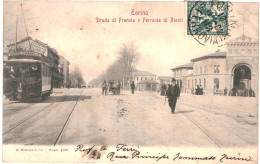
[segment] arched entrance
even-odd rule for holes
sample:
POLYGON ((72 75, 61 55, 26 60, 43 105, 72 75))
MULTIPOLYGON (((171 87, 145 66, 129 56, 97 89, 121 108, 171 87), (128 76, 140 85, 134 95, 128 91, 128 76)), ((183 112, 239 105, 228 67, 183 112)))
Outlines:
POLYGON ((251 70, 248 66, 244 65, 238 65, 240 66, 236 66, 236 68, 234 70, 233 87, 237 89, 238 90, 250 89, 251 87, 251 70))

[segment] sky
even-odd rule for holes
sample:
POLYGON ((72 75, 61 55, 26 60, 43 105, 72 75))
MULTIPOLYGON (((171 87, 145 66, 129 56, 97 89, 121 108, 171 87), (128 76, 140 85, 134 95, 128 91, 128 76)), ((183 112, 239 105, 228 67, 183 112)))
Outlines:
MULTIPOLYGON (((220 47, 211 44, 204 46, 200 45, 193 37, 187 34, 187 2, 74 2, 36 2, 32 2, 4 2, 4 24, 3 28, 4 34, 4 45, 15 42, 16 29, 15 31, 16 18, 18 17, 18 40, 27 36, 20 5, 22 3, 24 15, 28 30, 28 35, 47 44, 58 51, 58 54, 64 56, 70 63, 70 73, 74 70, 75 66, 78 66, 82 72, 84 80, 87 82, 105 72, 108 66, 112 64, 116 59, 122 46, 130 42, 134 43, 140 55, 140 59, 137 65, 138 69, 154 73, 159 76, 171 76, 171 68, 190 62, 191 59, 213 52, 217 50, 226 51, 226 46, 220 47), (165 22, 157 23, 153 22, 147 23, 142 23, 143 17, 155 19, 158 18, 162 19, 171 17, 178 18, 182 18, 184 22, 173 23, 165 22), (134 22, 118 23, 119 17, 126 19, 140 19, 142 22, 134 22), (131 15, 132 8, 136 11, 147 11, 149 15, 131 15), (108 18, 111 22, 103 23, 96 22, 97 17, 103 19, 108 18), (113 17, 117 19, 117 22, 112 22, 113 17)), ((241 36, 243 33, 243 26, 245 35, 258 39, 258 3, 237 3, 233 2, 233 10, 230 16, 233 15, 233 20, 238 21, 230 31, 231 36, 227 40, 241 36)))

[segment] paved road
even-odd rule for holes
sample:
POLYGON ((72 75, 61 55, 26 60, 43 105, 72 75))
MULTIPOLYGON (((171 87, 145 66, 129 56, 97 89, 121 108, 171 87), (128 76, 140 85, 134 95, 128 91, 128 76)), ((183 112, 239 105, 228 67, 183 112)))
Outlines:
POLYGON ((131 145, 150 146, 160 145, 161 146, 182 146, 227 147, 257 147, 257 99, 251 98, 222 97, 206 96, 200 97, 192 95, 182 95, 178 102, 176 109, 176 114, 171 114, 167 103, 164 107, 164 97, 161 96, 154 92, 137 92, 133 95, 128 91, 122 91, 122 95, 109 95, 105 96, 101 95, 101 89, 56 89, 50 98, 42 101, 22 103, 4 103, 3 112, 3 144, 10 144, 39 145, 65 145, 69 144, 76 145, 80 144, 115 145, 119 143, 131 145))

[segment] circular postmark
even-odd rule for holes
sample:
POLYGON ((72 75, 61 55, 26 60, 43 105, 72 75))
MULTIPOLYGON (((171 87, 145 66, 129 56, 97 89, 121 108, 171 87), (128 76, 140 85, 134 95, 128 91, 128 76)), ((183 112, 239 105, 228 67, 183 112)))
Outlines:
POLYGON ((187 20, 187 34, 193 36, 196 41, 205 46, 205 45, 210 44, 216 45, 219 47, 223 46, 225 43, 226 38, 231 35, 230 34, 231 28, 235 28, 234 27, 233 25, 237 22, 229 19, 231 19, 235 17, 230 13, 233 11, 232 4, 231 2, 215 1, 188 1, 187 12, 188 16, 187 20))

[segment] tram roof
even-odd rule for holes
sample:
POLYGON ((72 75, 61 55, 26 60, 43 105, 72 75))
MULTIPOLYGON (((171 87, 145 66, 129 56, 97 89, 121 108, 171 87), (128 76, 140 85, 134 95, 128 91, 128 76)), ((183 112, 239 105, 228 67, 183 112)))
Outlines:
POLYGON ((11 59, 6 61, 8 63, 43 63, 39 60, 31 59, 11 59))

